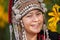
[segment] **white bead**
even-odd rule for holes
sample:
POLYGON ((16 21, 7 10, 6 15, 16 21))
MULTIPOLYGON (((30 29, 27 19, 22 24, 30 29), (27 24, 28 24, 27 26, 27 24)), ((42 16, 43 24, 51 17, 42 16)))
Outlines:
POLYGON ((15 14, 19 13, 19 11, 20 10, 16 9, 14 10, 15 14))
POLYGON ((45 4, 43 3, 40 4, 42 5, 40 6, 45 7, 45 4))
POLYGON ((43 2, 43 0, 38 0, 39 2, 43 2))
POLYGON ((22 17, 20 16, 22 15, 18 14, 15 16, 16 20, 18 20, 22 17))

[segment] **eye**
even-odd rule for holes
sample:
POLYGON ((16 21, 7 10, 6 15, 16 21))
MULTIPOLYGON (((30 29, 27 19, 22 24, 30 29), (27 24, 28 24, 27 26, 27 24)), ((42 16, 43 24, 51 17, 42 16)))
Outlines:
POLYGON ((37 13, 37 15, 40 15, 40 13, 37 13))
POLYGON ((38 12, 37 15, 41 15, 42 13, 43 12, 38 12))
POLYGON ((25 17, 32 17, 32 15, 28 15, 25 17))
POLYGON ((31 15, 26 16, 29 17, 31 17, 31 15))

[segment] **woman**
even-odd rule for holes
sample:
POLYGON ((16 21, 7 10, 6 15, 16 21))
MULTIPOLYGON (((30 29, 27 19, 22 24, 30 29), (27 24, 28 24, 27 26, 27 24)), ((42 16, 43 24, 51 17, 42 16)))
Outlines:
MULTIPOLYGON (((45 38, 45 31, 40 31, 42 30, 42 28, 45 30, 46 27, 44 27, 44 14, 46 11, 46 9, 44 4, 43 2, 42 4, 43 0, 18 0, 14 5, 12 8, 13 12, 12 13, 12 21, 14 32, 15 40, 45 40, 46 37, 47 39, 48 40, 49 40, 49 37, 46 36, 45 38)), ((47 33, 46 35, 48 35, 47 33)))

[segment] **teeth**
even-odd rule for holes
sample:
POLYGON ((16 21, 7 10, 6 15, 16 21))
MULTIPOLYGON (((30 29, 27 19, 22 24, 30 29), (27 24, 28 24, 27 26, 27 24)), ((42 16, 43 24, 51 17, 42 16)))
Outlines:
POLYGON ((34 24, 31 26, 34 26, 38 27, 40 25, 38 24, 34 24))

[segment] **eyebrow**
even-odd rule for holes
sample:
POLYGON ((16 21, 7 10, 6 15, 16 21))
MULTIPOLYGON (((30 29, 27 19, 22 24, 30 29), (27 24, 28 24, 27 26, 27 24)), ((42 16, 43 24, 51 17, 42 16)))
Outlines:
MULTIPOLYGON (((42 13, 40 10, 37 10, 36 14, 37 13, 41 12, 42 13)), ((26 15, 33 14, 31 12, 26 15)))

